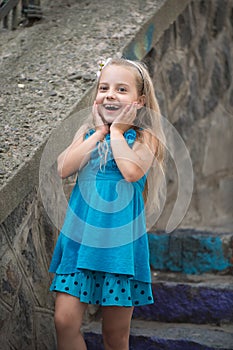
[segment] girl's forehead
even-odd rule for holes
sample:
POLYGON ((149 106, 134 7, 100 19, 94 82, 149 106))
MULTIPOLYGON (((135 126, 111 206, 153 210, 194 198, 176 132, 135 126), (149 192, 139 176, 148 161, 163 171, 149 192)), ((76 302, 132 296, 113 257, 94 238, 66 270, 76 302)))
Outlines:
POLYGON ((129 67, 118 65, 110 65, 108 66, 107 66, 103 69, 101 74, 100 81, 105 80, 122 80, 122 79, 127 81, 130 80, 130 81, 135 83, 135 72, 129 67))

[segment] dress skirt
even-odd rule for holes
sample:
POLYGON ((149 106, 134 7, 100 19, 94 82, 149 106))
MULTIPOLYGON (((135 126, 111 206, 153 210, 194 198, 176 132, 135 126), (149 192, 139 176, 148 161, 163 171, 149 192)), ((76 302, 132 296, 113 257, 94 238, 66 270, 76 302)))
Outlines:
POLYGON ((82 270, 77 272, 69 274, 57 274, 56 273, 51 285, 50 290, 53 291, 66 293, 79 298, 81 302, 89 304, 98 304, 104 306, 120 306, 129 307, 150 304, 154 303, 151 284, 149 283, 133 280, 131 276, 88 270, 82 270))

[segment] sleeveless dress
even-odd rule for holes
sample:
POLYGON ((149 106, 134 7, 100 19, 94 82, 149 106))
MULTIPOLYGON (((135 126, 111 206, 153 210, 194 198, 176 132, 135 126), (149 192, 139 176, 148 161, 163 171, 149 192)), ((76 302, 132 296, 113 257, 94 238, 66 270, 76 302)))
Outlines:
MULTIPOLYGON (((136 182, 127 182, 123 177, 113 157, 110 141, 110 134, 107 134, 101 146, 108 150, 104 165, 101 166, 101 161, 106 153, 99 147, 99 142, 91 153, 89 161, 80 171, 69 201, 65 219, 55 247, 49 270, 55 275, 50 288, 51 291, 64 292, 79 298, 81 302, 92 304, 100 304, 104 306, 125 306, 125 307, 149 304, 154 303, 151 287, 151 277, 150 273, 148 239, 146 229, 143 194, 142 195, 146 180, 146 175, 136 182)), ((133 128, 124 133, 125 139, 131 149, 136 139, 136 132, 133 128)), ((96 130, 90 130, 85 137, 86 138, 93 134, 96 130)))

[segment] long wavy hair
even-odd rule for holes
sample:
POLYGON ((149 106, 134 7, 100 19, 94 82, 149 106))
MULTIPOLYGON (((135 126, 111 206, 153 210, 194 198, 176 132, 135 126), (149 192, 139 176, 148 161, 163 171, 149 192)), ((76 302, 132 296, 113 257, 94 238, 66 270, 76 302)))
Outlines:
MULTIPOLYGON (((136 141, 140 142, 144 142, 144 131, 148 132, 152 139, 156 139, 156 148, 153 149, 154 142, 147 142, 147 146, 154 155, 154 160, 148 174, 143 194, 147 217, 147 229, 151 228, 155 222, 155 215, 157 220, 160 214, 165 201, 166 194, 165 167, 165 156, 166 142, 162 124, 162 117, 154 89, 153 83, 151 79, 147 68, 145 64, 139 61, 132 61, 122 58, 114 58, 109 60, 102 70, 107 66, 114 65, 127 68, 134 72, 135 76, 135 80, 138 96, 145 95, 145 102, 144 107, 138 110, 136 118, 132 127, 137 131, 137 137, 136 141)), ((92 115, 84 124, 80 131, 82 134, 96 127, 92 115)), ((101 76, 101 71, 97 80, 97 82, 90 100, 90 104, 93 105, 95 99, 98 91, 99 83, 101 76)), ((105 152, 105 156, 101 158, 106 162, 108 149, 102 141, 98 147, 101 148, 100 153, 105 152)))

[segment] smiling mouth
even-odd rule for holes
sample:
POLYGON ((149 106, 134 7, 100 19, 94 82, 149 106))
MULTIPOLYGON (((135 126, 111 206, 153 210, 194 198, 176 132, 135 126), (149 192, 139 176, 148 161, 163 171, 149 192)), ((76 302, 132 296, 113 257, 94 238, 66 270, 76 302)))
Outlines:
POLYGON ((121 107, 118 105, 109 104, 105 104, 104 107, 106 110, 111 111, 116 111, 120 109, 121 107))

